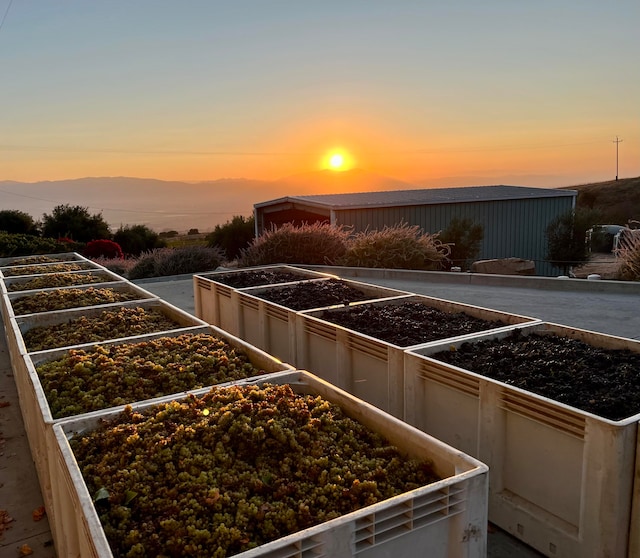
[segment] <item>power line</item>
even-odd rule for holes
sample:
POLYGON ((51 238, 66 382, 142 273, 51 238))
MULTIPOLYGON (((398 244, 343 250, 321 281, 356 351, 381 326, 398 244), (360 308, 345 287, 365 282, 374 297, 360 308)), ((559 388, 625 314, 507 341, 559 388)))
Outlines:
POLYGON ((0 31, 1 31, 7 17, 9 11, 12 4, 13 0, 10 0, 5 11, 1 21, 0 22, 0 31))

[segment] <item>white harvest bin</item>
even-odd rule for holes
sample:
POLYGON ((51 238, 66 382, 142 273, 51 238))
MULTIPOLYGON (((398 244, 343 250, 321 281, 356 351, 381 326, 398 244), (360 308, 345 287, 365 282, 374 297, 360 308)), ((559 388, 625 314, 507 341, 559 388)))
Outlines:
MULTIPOLYGON (((171 331, 178 333, 186 332, 196 327, 207 327, 207 324, 176 307, 158 299, 139 301, 79 309, 72 309, 10 318, 5 324, 5 329, 8 348, 22 414, 28 439, 38 474, 42 484, 42 489, 46 494, 48 482, 45 447, 43 443, 41 422, 34 385, 27 364, 26 355, 36 354, 41 351, 30 351, 26 348, 22 335, 31 328, 37 326, 62 324, 80 316, 97 316, 106 309, 115 309, 125 306, 139 307, 158 310, 176 323, 176 327, 161 333, 167 333, 171 331)), ((93 341, 82 345, 73 345, 73 348, 85 348, 94 346, 100 342, 93 341)), ((115 340, 130 340, 141 336, 116 337, 115 340)))
POLYGON ((64 273, 78 271, 97 269, 106 269, 90 260, 84 258, 82 259, 76 259, 45 263, 36 263, 32 264, 11 266, 9 265, 0 267, 0 272, 4 278, 32 275, 40 275, 50 273, 64 273))
MULTIPOLYGON (((273 373, 292 370, 291 366, 283 363, 239 339, 215 327, 207 325, 173 331, 156 333, 101 343, 31 353, 23 356, 23 369, 27 373, 20 377, 20 403, 24 418, 25 426, 48 512, 53 509, 51 486, 59 480, 60 475, 50 461, 50 447, 54 443, 52 427, 56 423, 73 417, 54 419, 36 369, 40 364, 55 360, 65 354, 71 349, 81 348, 88 351, 100 346, 133 344, 164 337, 175 337, 185 334, 207 334, 224 340, 235 349, 245 354, 253 365, 263 372, 251 378, 237 380, 229 383, 245 383, 273 373)), ((173 394, 169 393, 148 401, 160 402, 180 397, 187 393, 201 391, 209 387, 173 394)), ((52 511, 49 518, 54 534, 59 533, 61 520, 52 511)), ((93 411, 78 416, 88 416, 99 415, 105 411, 93 411)), ((121 411, 125 405, 120 405, 112 409, 121 411)))
POLYGON ((100 279, 100 283, 116 281, 124 281, 122 277, 106 269, 88 269, 74 271, 29 275, 25 275, 6 277, 3 280, 7 293, 16 292, 27 292, 27 290, 38 290, 44 288, 61 288, 62 286, 56 285, 45 287, 38 287, 34 289, 24 289, 20 290, 19 287, 37 278, 44 277, 45 280, 58 274, 71 275, 78 276, 80 283, 73 284, 64 286, 78 286, 82 284, 97 284, 96 278, 100 279), (82 282, 82 277, 86 277, 86 281, 82 282))
MULTIPOLYGON (((6 338, 17 391, 26 432, 46 503, 49 488, 47 457, 42 425, 42 418, 38 410, 38 405, 33 382, 26 363, 28 353, 36 354, 40 351, 28 351, 22 335, 33 327, 63 324, 81 316, 97 316, 105 310, 120 308, 124 306, 137 307, 158 311, 174 322, 177 326, 167 331, 184 332, 195 327, 207 327, 204 322, 176 307, 156 298, 140 301, 134 301, 115 304, 32 314, 19 317, 12 317, 5 324, 6 338)), ((74 348, 84 348, 94 346, 99 342, 95 341, 81 345, 73 345, 74 348)), ((133 335, 114 339, 123 340, 134 339, 139 336, 133 335)), ((106 338, 101 341, 110 340, 106 338)))
MULTIPOLYGON (((433 359, 430 355, 462 346, 464 339, 410 350, 405 353, 405 421, 485 462, 491 470, 489 520, 548 557, 623 558, 635 556, 629 549, 630 529, 637 539, 639 529, 630 523, 634 480, 640 478, 640 466, 636 464, 638 425, 640 414, 618 421, 612 421, 449 364, 433 359)), ((522 334, 556 335, 580 340, 592 346, 608 349, 628 349, 640 353, 640 342, 548 323, 518 326, 522 334)), ((470 343, 508 337, 509 331, 478 336, 465 341, 470 343)))
MULTIPOLYGON (((431 459, 441 480, 238 554, 236 558, 353 558, 413 558, 422 555, 432 558, 481 558, 486 556, 486 535, 487 521, 486 498, 488 477, 485 465, 365 403, 306 372, 299 371, 264 379, 261 383, 290 384, 296 392, 316 394, 340 406, 345 413, 385 437, 410 457, 431 459)), ((92 556, 98 558, 111 558, 112 554, 91 499, 68 442, 75 432, 91 431, 101 419, 107 419, 115 414, 111 412, 99 416, 59 422, 54 427, 57 445, 52 456, 64 476, 53 486, 57 516, 66 518, 61 544, 56 543, 58 554, 66 556, 92 556)))
MULTIPOLYGON (((232 299, 238 307, 238 336, 252 344, 283 360, 286 360, 298 368, 308 368, 302 363, 297 361, 298 353, 296 336, 297 332, 296 322, 299 311, 265 299, 263 295, 281 289, 290 288, 294 283, 259 287, 253 287, 235 291, 232 299)), ((377 300, 400 296, 409 294, 407 292, 351 280, 339 279, 339 282, 361 291, 368 300, 377 300)), ((331 277, 303 282, 307 284, 335 280, 331 277)), ((316 309, 324 305, 319 305, 312 302, 308 309, 316 309)))
MULTIPOLYGON (((296 341, 297 345, 296 366, 306 369, 341 388, 397 417, 402 418, 404 414, 404 352, 408 349, 341 326, 321 318, 326 313, 349 312, 349 308, 363 305, 384 306, 418 302, 447 313, 463 313, 485 320, 500 320, 506 324, 502 329, 510 329, 517 324, 537 321, 536 319, 420 295, 407 294, 382 300, 353 303, 347 307, 339 307, 300 312, 297 318, 296 341)), ((424 346, 432 343, 421 343, 413 346, 424 346)))
POLYGON ((0 258, 0 274, 2 271, 2 267, 8 267, 18 265, 30 265, 46 263, 56 263, 74 261, 89 261, 87 258, 75 252, 66 252, 64 253, 57 253, 41 255, 15 256, 0 258))
MULTIPOLYGON (((238 323, 238 307, 236 302, 232 300, 234 291, 241 290, 223 282, 222 277, 238 275, 240 276, 255 272, 284 273, 299 276, 300 280, 306 280, 332 276, 327 274, 294 267, 286 265, 274 265, 221 271, 203 274, 197 274, 193 276, 195 315, 207 322, 219 327, 235 335, 239 334, 238 323)), ((282 280, 282 283, 289 283, 292 279, 282 280)))
MULTIPOLYGON (((131 302, 134 300, 158 299, 156 295, 128 281, 123 280, 117 281, 111 281, 113 282, 84 284, 25 291, 7 292, 8 308, 8 317, 16 317, 14 306, 16 301, 23 298, 27 298, 38 293, 71 290, 106 289, 119 293, 126 294, 134 294, 136 298, 125 302, 131 302)), ((97 303, 87 306, 75 306, 72 308, 88 308, 94 306, 102 306, 120 303, 97 303)), ((29 315, 27 314, 16 314, 19 315, 29 315)))
MULTIPOLYGON (((80 308, 75 308, 37 314, 33 314, 11 318, 10 322, 15 321, 15 326, 20 335, 16 335, 17 354, 36 352, 26 346, 22 337, 33 328, 43 326, 47 327, 69 323, 80 317, 97 317, 104 312, 126 307, 133 308, 142 308, 146 310, 159 312, 176 325, 168 330, 180 329, 185 327, 202 326, 207 324, 189 313, 161 299, 156 298, 148 300, 131 301, 99 306, 80 308)), ((105 330, 104 338, 99 341, 129 337, 120 335, 111 335, 105 330)), ((13 340, 7 331, 10 354, 12 350, 11 344, 13 340)), ((94 340, 87 344, 94 344, 98 341, 94 340)), ((61 346, 52 346, 51 349, 63 347, 61 346)))

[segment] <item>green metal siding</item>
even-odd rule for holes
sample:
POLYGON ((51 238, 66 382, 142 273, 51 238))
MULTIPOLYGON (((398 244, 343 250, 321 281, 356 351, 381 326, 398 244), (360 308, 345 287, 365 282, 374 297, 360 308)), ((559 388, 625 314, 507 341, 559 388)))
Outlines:
POLYGON ((374 230, 404 222, 410 225, 419 225, 425 232, 436 233, 446 228, 453 217, 466 218, 482 225, 484 230, 484 237, 478 259, 486 259, 516 257, 535 261, 537 275, 557 276, 558 270, 545 261, 547 244, 545 233, 546 227, 555 217, 572 209, 574 205, 574 196, 555 197, 434 204, 415 206, 400 206, 396 207, 346 210, 336 210, 336 223, 354 227, 354 231, 374 230))

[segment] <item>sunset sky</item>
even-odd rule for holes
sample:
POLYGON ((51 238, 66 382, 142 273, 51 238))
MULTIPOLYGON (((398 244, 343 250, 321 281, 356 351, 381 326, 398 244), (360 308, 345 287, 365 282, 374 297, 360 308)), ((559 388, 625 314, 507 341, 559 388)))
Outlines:
POLYGON ((459 0, 447 1, 421 0, 179 0, 0 0, 0 180, 35 181, 97 176, 125 176, 194 181, 234 177, 274 179, 329 167, 330 155, 343 155, 342 169, 355 167, 418 184, 440 177, 469 177, 469 184, 510 176, 513 184, 556 186, 613 179, 616 172, 616 136, 623 140, 619 145, 619 177, 640 176, 640 2, 636 0, 459 0))

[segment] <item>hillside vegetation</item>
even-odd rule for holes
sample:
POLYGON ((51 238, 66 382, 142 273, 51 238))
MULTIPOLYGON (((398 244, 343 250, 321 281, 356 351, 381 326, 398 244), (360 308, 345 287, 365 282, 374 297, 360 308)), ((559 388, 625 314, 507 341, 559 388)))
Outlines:
POLYGON ((601 224, 614 224, 625 225, 631 220, 640 222, 640 177, 635 177, 596 183, 565 187, 560 189, 578 190, 577 207, 583 209, 595 209, 601 213, 601 224))

